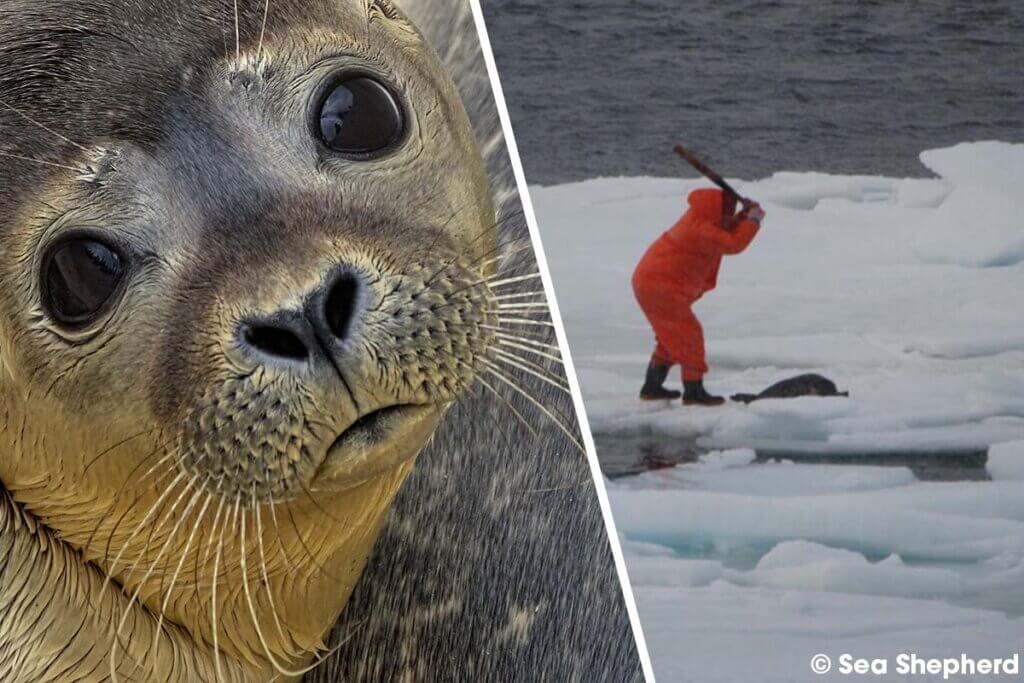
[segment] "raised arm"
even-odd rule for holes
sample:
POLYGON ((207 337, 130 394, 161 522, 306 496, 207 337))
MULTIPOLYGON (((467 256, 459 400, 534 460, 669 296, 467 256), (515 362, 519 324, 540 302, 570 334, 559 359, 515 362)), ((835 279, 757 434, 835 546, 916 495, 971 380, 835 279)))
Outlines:
POLYGON ((707 223, 702 226, 702 233, 701 237, 707 250, 731 255, 740 253, 747 248, 759 230, 764 212, 758 204, 752 202, 744 211, 745 216, 733 229, 725 229, 711 223, 707 223))

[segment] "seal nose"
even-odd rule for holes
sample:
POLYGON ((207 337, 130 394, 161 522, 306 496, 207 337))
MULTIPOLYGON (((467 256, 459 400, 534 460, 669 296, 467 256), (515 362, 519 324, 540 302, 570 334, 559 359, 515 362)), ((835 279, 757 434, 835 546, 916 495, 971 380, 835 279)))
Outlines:
POLYGON ((276 360, 307 361, 310 355, 310 332, 308 324, 298 316, 281 315, 245 323, 240 330, 241 339, 246 346, 264 356, 276 360))
POLYGON ((358 276, 350 272, 341 272, 330 279, 327 285, 319 288, 310 294, 301 310, 282 310, 269 315, 245 320, 239 328, 240 343, 250 351, 268 360, 307 362, 314 361, 313 356, 327 356, 338 362, 345 341, 351 333, 356 317, 362 283, 358 276))
POLYGON ((360 284, 356 276, 351 273, 341 273, 334 280, 328 290, 319 314, 332 336, 338 340, 345 340, 350 331, 355 313, 360 284))

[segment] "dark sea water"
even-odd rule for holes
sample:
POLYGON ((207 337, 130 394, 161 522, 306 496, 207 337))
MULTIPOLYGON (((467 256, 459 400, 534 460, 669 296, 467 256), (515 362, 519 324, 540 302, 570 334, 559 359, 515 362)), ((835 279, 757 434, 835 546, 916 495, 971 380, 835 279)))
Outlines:
MULTIPOLYGON (((986 449, 950 449, 945 451, 925 450, 910 450, 868 453, 820 454, 801 452, 771 451, 757 450, 754 466, 775 461, 786 461, 803 464, 846 466, 855 465, 908 468, 919 481, 974 481, 990 479, 986 467, 988 459, 986 449)), ((630 476, 648 471, 695 463, 711 450, 699 446, 694 439, 683 439, 657 435, 614 435, 595 433, 595 444, 604 474, 611 479, 630 476)))
POLYGON ((1024 140, 1024 0, 789 0, 481 0, 528 180, 532 183, 549 184, 605 175, 694 175, 670 151, 674 142, 689 142, 727 175, 753 179, 783 170, 927 176, 916 155, 922 150, 978 139, 1024 140))

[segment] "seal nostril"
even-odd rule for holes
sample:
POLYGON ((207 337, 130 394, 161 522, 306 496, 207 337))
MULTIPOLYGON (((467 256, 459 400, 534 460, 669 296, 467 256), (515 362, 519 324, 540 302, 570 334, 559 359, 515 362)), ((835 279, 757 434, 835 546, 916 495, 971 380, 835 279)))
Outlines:
POLYGON ((339 339, 345 339, 348 335, 355 309, 359 286, 358 280, 352 274, 344 274, 337 279, 331 288, 325 303, 325 315, 328 326, 332 333, 339 339))
POLYGON ((245 340, 251 346, 269 355, 296 360, 306 360, 309 355, 309 350, 299 337, 287 329, 265 325, 251 326, 245 331, 245 340))

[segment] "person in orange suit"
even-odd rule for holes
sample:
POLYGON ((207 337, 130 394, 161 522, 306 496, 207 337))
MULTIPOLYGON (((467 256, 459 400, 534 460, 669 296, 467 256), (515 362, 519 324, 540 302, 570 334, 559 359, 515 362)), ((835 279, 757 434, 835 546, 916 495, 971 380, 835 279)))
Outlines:
POLYGON ((681 365, 684 390, 682 397, 684 405, 716 406, 724 403, 724 398, 708 394, 702 381, 709 368, 706 363, 703 330, 691 307, 705 293, 715 288, 722 255, 740 253, 749 245, 759 230, 764 212, 756 202, 742 199, 742 210, 736 214, 737 196, 717 189, 697 189, 688 196, 689 208, 673 227, 664 233, 648 248, 634 272, 632 284, 636 298, 655 333, 656 346, 650 360, 640 398, 644 400, 674 399, 680 397, 680 391, 665 389, 664 384, 672 365, 681 365))

